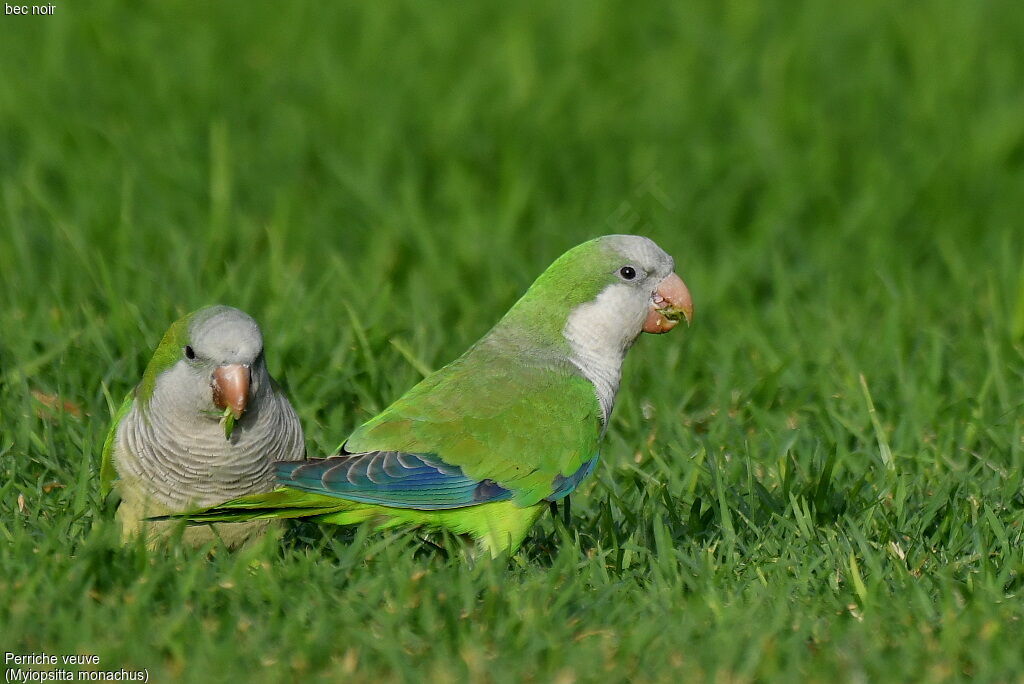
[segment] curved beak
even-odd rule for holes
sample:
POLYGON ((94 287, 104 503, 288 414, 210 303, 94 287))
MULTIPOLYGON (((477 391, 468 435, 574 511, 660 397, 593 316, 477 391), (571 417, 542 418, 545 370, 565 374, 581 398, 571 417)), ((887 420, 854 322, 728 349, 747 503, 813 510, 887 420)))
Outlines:
POLYGON ((245 364, 230 364, 221 366, 214 371, 212 384, 214 404, 221 409, 230 408, 232 414, 236 420, 241 417, 247 406, 251 377, 250 367, 245 364))
POLYGON ((682 279, 676 273, 671 273, 660 282, 651 299, 650 309, 643 327, 644 332, 658 334, 668 332, 683 318, 688 326, 692 318, 693 308, 691 296, 688 289, 682 279))

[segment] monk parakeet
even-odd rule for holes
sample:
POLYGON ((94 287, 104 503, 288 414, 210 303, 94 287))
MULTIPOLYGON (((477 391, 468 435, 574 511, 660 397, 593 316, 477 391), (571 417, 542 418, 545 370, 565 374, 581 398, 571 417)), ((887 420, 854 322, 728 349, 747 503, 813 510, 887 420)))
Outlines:
MULTIPOLYGON (((147 517, 215 504, 229 498, 273 490, 275 481, 274 461, 294 461, 304 457, 303 431, 293 408, 265 367, 261 329, 248 314, 228 306, 209 306, 185 316, 170 326, 147 366, 140 384, 127 396, 116 415, 102 451, 101 492, 105 497, 114 487, 122 497, 117 514, 124 540, 144 530, 149 543, 167 536, 175 525, 164 522, 144 522, 147 517)), ((266 521, 254 521, 240 526, 192 527, 184 532, 184 541, 197 546, 218 536, 232 546, 264 530, 266 521)))
POLYGON ((623 357, 641 332, 664 333, 693 314, 690 293, 674 269, 674 260, 651 240, 638 236, 610 235, 576 246, 554 262, 491 330, 459 358, 429 376, 351 434, 335 457, 276 464, 278 490, 264 494, 237 498, 220 505, 180 516, 197 523, 272 518, 308 518, 325 523, 354 524, 369 520, 379 527, 415 525, 467 534, 493 555, 517 549, 532 525, 550 503, 569 495, 594 468, 619 386, 623 357))

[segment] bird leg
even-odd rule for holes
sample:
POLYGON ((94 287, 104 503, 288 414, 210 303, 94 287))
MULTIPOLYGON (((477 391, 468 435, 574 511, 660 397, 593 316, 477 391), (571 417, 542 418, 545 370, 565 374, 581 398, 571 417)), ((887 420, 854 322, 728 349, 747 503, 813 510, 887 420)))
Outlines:
MULTIPOLYGON (((570 495, 566 495, 562 500, 564 501, 564 507, 562 511, 563 515, 563 524, 568 528, 570 524, 571 516, 571 508, 570 495)), ((548 501, 551 514, 554 519, 558 518, 559 509, 557 500, 548 501)))

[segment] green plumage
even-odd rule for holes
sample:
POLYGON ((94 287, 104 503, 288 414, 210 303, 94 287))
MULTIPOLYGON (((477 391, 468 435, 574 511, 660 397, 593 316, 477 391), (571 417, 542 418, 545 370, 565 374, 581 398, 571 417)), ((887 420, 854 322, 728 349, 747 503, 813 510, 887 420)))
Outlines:
POLYGON ((194 512, 184 516, 164 516, 158 519, 185 517, 192 524, 250 522, 271 519, 288 519, 301 518, 325 524, 352 525, 370 522, 379 530, 406 526, 442 529, 471 537, 485 550, 495 555, 518 548, 536 520, 548 508, 544 504, 522 507, 510 501, 497 502, 443 511, 425 511, 359 503, 331 496, 283 488, 266 494, 246 496, 206 510, 194 512))
POLYGON ((458 466, 473 480, 488 479, 515 493, 514 502, 528 507, 553 493, 553 483, 557 475, 568 477, 596 455, 601 428, 599 407, 591 384, 566 367, 524 366, 522 361, 492 351, 489 345, 478 347, 444 369, 428 377, 376 417, 357 429, 345 444, 348 452, 383 450, 436 454, 446 463, 458 466))
POLYGON ((171 324, 165 333, 146 367, 141 381, 136 391, 136 396, 141 403, 147 404, 153 393, 160 374, 174 365, 180 359, 181 349, 187 344, 189 337, 189 327, 196 316, 210 310, 208 308, 187 314, 171 324))

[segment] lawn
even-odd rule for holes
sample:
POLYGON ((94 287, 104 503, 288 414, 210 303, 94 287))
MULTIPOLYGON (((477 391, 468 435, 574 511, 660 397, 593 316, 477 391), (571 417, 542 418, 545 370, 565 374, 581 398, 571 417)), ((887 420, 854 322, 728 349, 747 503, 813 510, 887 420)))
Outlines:
POLYGON ((1024 9, 1014 1, 798 2, 328 3, 75 2, 56 0, 54 16, 0 16, 0 652, 96 655, 100 670, 147 669, 152 681, 640 681, 1024 680, 1024 9), (136 381, 165 327, 179 314, 214 301, 240 306, 262 322, 270 369, 287 388, 304 425, 310 454, 327 455, 358 425, 481 336, 555 257, 585 239, 614 231, 647 234, 672 254, 696 301, 693 327, 639 340, 631 353, 599 467, 573 499, 569 526, 546 514, 512 559, 472 563, 423 543, 417 533, 328 530, 305 524, 239 552, 120 547, 95 474, 112 411, 136 381))

